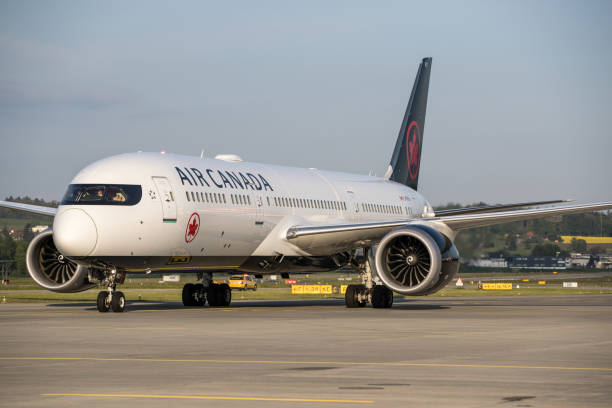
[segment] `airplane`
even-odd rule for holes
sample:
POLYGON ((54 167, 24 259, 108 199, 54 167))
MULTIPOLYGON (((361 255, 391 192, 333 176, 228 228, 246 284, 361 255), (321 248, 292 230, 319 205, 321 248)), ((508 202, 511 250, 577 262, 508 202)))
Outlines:
POLYGON ((435 212, 430 204, 417 190, 432 58, 424 58, 419 66, 413 88, 386 174, 380 177, 245 162, 235 154, 223 154, 212 158, 141 152, 117 155, 94 162, 79 172, 71 182, 58 208, 54 208, 0 201, 0 207, 54 217, 52 228, 39 233, 28 246, 26 257, 27 270, 37 284, 53 292, 79 292, 98 286, 105 288, 97 296, 97 309, 101 312, 124 312, 126 302, 124 294, 116 288, 125 281, 125 275, 167 271, 197 274, 198 284, 187 283, 181 291, 184 306, 230 306, 231 291, 228 285, 214 283, 213 274, 251 273, 259 277, 272 274, 311 273, 351 267, 360 273, 362 283, 348 286, 345 296, 346 307, 358 308, 370 303, 375 309, 392 307, 394 293, 411 296, 430 295, 445 287, 459 271, 459 254, 453 240, 462 229, 566 214, 612 209, 612 202, 571 205, 559 200, 461 208, 435 212))

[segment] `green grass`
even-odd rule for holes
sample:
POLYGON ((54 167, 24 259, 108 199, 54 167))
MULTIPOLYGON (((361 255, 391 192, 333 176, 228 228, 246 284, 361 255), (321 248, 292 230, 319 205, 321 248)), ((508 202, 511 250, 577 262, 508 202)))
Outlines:
MULTIPOLYGON (((471 289, 445 289, 428 297, 480 297, 503 296, 531 296, 554 295, 579 295, 612 294, 612 289, 590 289, 552 288, 530 288, 528 289, 521 289, 490 291, 471 289)), ((8 303, 36 303, 59 302, 95 302, 98 291, 94 289, 89 291, 69 294, 63 294, 44 291, 29 292, 19 291, 6 291, 0 294, 0 301, 8 303)), ((316 299, 342 299, 343 295, 292 295, 290 288, 263 288, 253 292, 232 291, 232 300, 293 300, 316 299)), ((129 301, 180 302, 181 298, 181 289, 155 290, 122 289, 129 301)), ((414 299, 419 299, 419 297, 404 297, 414 299)))
POLYGON ((36 217, 34 218, 0 218, 0 229, 4 229, 6 227, 9 229, 18 229, 20 230, 24 228, 27 223, 31 224, 32 226, 43 225, 52 225, 53 219, 49 217, 36 217))

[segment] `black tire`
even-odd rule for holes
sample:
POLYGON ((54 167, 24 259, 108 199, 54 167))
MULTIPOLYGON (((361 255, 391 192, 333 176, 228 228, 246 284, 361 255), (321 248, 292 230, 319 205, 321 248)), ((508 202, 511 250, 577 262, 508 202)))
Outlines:
POLYGON ((182 292, 182 301, 185 307, 195 306, 194 301, 193 294, 195 285, 191 283, 188 283, 184 285, 182 292))
POLYGON ((219 306, 229 306, 231 302, 232 294, 231 290, 228 284, 224 283, 219 285, 218 286, 218 296, 219 306))
POLYGON ((98 293, 97 300, 97 310, 100 312, 108 312, 110 309, 110 304, 108 301, 108 292, 106 291, 102 291, 98 293))
POLYGON ((112 294, 111 307, 112 311, 116 313, 120 313, 124 311, 126 302, 124 294, 122 292, 118 291, 119 292, 115 292, 112 294))
POLYGON ((218 289, 219 285, 215 284, 211 284, 208 289, 207 294, 207 298, 209 306, 214 307, 219 306, 219 294, 218 296, 219 291, 218 289))
POLYGON ((372 291, 372 306, 375 308, 391 308, 393 301, 393 292, 385 286, 381 285, 376 285, 372 291))
POLYGON ((253 290, 254 291, 258 290, 257 289, 257 285, 254 285, 253 290))
POLYGON ((358 299, 359 294, 365 291, 365 285, 348 285, 345 295, 345 302, 347 308, 353 308, 364 307, 366 304, 366 302, 360 302, 358 299))
POLYGON ((206 303, 206 295, 203 284, 199 283, 194 285, 194 289, 192 295, 192 297, 194 305, 199 306, 204 306, 206 303))

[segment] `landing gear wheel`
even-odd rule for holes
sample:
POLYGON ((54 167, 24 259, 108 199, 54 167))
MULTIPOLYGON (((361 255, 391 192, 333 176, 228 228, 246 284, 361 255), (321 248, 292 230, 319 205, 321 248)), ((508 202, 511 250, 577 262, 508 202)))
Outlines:
POLYGON ((182 301, 184 305, 185 306, 189 307, 190 306, 195 306, 193 294, 195 289, 195 285, 191 283, 188 283, 184 285, 182 292, 182 301))
POLYGON ((106 291, 102 291, 98 293, 97 300, 97 310, 100 312, 108 312, 110 309, 110 304, 108 301, 108 292, 106 291))
POLYGON ((232 298, 231 290, 229 286, 229 285, 224 283, 219 285, 219 294, 220 306, 229 306, 231 302, 231 296, 232 298))
POLYGON ((393 303, 393 292, 385 286, 381 285, 375 285, 372 291, 371 301, 374 308, 390 308, 393 303))
POLYGON ((112 293, 111 307, 113 312, 120 313, 124 311, 125 309, 125 303, 126 303, 124 294, 122 292, 118 291, 112 293))
POLYGON ((208 289, 207 295, 208 305, 212 307, 219 306, 219 302, 218 297, 219 299, 218 292, 218 286, 220 285, 215 284, 211 284, 208 289))
POLYGON ((199 306, 204 306, 206 303, 206 296, 203 284, 199 283, 194 285, 193 298, 194 305, 199 306))
POLYGON ((345 302, 347 308, 353 308, 364 307, 367 302, 359 300, 359 295, 365 293, 365 285, 348 285, 345 295, 345 302))
POLYGON ((209 305, 214 307, 221 306, 228 306, 231 302, 231 290, 228 284, 214 284, 209 287, 208 295, 208 299, 209 305))

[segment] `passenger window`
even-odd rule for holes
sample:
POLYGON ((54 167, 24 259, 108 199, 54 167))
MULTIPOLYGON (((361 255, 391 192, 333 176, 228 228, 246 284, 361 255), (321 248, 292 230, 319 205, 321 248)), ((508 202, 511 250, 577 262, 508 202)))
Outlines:
POLYGON ((189 192, 186 192, 186 197, 187 201, 190 201, 189 192))

